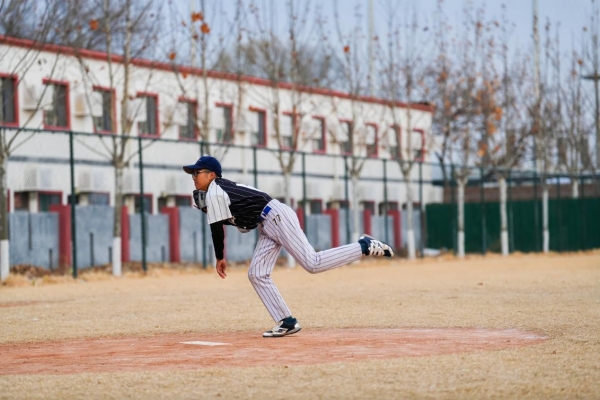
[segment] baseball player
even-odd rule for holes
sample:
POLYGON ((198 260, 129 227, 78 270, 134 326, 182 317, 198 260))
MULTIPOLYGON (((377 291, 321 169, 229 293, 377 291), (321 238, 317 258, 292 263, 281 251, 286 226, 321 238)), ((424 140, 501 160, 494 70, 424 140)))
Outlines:
POLYGON ((192 175, 195 184, 194 199, 197 207, 206 213, 210 226, 216 259, 216 271, 221 278, 225 279, 227 265, 224 255, 224 232, 223 225, 233 225, 244 233, 259 228, 259 239, 249 267, 248 276, 251 283, 270 315, 277 324, 274 328, 263 333, 263 337, 281 337, 299 332, 301 327, 297 320, 292 314, 271 278, 271 274, 282 247, 286 249, 303 268, 310 273, 321 273, 360 260, 364 255, 392 257, 394 253, 392 247, 367 235, 361 236, 358 242, 319 252, 311 246, 301 228, 296 214, 291 208, 258 189, 222 178, 222 170, 219 161, 215 157, 203 156, 195 164, 182 167, 185 172, 192 175))

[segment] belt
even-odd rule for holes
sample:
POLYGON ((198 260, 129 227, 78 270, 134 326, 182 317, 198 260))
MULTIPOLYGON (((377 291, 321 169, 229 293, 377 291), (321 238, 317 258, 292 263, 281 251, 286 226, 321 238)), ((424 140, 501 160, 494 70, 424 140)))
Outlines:
POLYGON ((260 215, 258 219, 260 223, 264 222, 264 221, 271 210, 271 207, 267 205, 268 206, 265 206, 260 215))

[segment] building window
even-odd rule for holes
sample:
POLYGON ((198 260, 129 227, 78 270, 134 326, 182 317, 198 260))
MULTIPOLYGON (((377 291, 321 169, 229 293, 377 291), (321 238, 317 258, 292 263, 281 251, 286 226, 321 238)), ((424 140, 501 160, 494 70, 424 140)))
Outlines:
POLYGON ((412 140, 411 146, 413 150, 413 160, 420 162, 424 161, 425 153, 425 132, 421 129, 413 129, 412 140))
POLYGON ((51 90, 51 108, 44 110, 44 123, 46 127, 59 128, 68 128, 68 88, 66 84, 52 83, 46 83, 46 87, 45 90, 51 90))
POLYGON ((190 196, 176 196, 175 199, 175 203, 176 207, 191 207, 191 201, 192 201, 190 196))
POLYGON ((325 119, 321 117, 312 117, 315 121, 316 125, 315 131, 313 134, 313 151, 318 152, 326 152, 326 126, 325 119))
POLYGON ((142 99, 142 103, 140 112, 145 115, 145 120, 138 122, 138 129, 139 135, 156 136, 159 134, 158 127, 158 97, 155 95, 139 95, 138 98, 142 99))
POLYGON ((106 132, 113 133, 114 105, 114 100, 113 91, 109 89, 98 88, 94 88, 94 92, 98 94, 98 98, 99 104, 102 110, 101 115, 94 115, 93 117, 94 127, 96 132, 106 132))
POLYGON ((180 138, 185 139, 189 139, 196 140, 198 131, 197 126, 197 105, 196 101, 183 100, 179 102, 178 106, 182 113, 179 123, 179 134, 180 138))
MULTIPOLYGON (((143 208, 145 213, 151 214, 152 212, 152 195, 144 195, 143 198, 143 208)), ((139 195, 135 195, 134 198, 135 200, 134 211, 136 214, 141 213, 142 209, 142 197, 139 195)))
POLYGON ((351 136, 353 132, 352 121, 341 121, 340 149, 341 154, 350 155, 352 154, 352 149, 351 136))
POLYGON ((266 146, 266 112, 259 110, 254 110, 255 118, 257 118, 256 123, 256 129, 252 132, 251 143, 254 146, 259 146, 263 147, 266 146))
POLYGON ((280 127, 281 149, 292 149, 293 145, 293 136, 294 138, 296 120, 297 120, 296 116, 290 113, 285 113, 280 120, 280 127))
POLYGON ((378 153, 377 126, 374 124, 366 124, 366 153, 367 157, 377 157, 378 153))
POLYGON ((379 215, 387 215, 389 211, 398 211, 398 202, 394 201, 390 202, 389 200, 386 204, 386 202, 381 202, 378 207, 379 209, 379 215))
POLYGON ((217 135, 217 141, 221 143, 229 143, 233 142, 233 107, 230 105, 218 105, 217 107, 219 114, 220 120, 222 117, 222 120, 218 127, 216 131, 217 135))
POLYGON ((393 159, 400 159, 401 157, 400 148, 399 144, 401 139, 400 134, 400 128, 397 126, 391 126, 388 135, 388 140, 390 156, 393 159))
POLYGON ((16 91, 16 77, 0 77, 0 123, 8 125, 17 123, 16 115, 17 106, 16 91))
POLYGON ((109 193, 103 193, 91 192, 84 194, 77 194, 77 204, 81 204, 81 196, 87 196, 87 205, 97 205, 110 206, 110 198, 109 193))
POLYGON ((60 193, 39 193, 38 198, 38 208, 40 212, 50 212, 50 206, 56 204, 61 204, 62 194, 60 193))

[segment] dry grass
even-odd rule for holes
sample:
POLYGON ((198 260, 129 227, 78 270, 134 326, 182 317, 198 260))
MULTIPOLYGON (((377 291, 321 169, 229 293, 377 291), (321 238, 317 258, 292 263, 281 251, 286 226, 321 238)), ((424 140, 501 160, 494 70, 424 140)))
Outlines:
MULTIPOLYGON (((508 258, 472 256, 462 262, 449 256, 410 262, 365 262, 318 275, 310 275, 299 268, 292 270, 277 268, 274 278, 291 308, 307 330, 325 330, 331 327, 483 327, 493 329, 517 328, 546 335, 551 339, 540 345, 508 350, 376 361, 268 368, 257 367, 197 370, 182 372, 13 376, 0 376, 0 398, 376 398, 600 398, 600 362, 600 252, 583 254, 515 255, 508 258)), ((77 281, 64 277, 42 277, 33 282, 11 275, 9 284, 0 288, 0 304, 21 303, 13 307, 0 307, 0 343, 6 343, 120 335, 148 336, 170 332, 226 333, 234 331, 255 331, 258 335, 273 324, 246 278, 246 268, 232 268, 225 282, 213 272, 188 269, 167 270, 153 269, 146 275, 134 271, 118 279, 101 272, 85 274, 77 281)))

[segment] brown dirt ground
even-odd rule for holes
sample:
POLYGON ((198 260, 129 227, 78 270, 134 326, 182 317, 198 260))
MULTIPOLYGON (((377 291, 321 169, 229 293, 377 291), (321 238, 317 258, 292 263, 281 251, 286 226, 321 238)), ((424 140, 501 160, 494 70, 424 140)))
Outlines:
POLYGON ((178 270, 153 270, 148 275, 134 274, 118 279, 97 272, 77 281, 41 279, 23 287, 0 287, 0 398, 375 398, 600 398, 600 253, 562 255, 527 255, 474 257, 461 261, 450 258, 419 261, 364 262, 314 276, 298 268, 291 270, 279 268, 272 275, 304 330, 284 339, 262 339, 259 334, 273 324, 248 282, 245 268, 232 268, 225 282, 212 271, 178 270), (226 342, 227 346, 198 346, 179 343, 192 340, 226 342))

